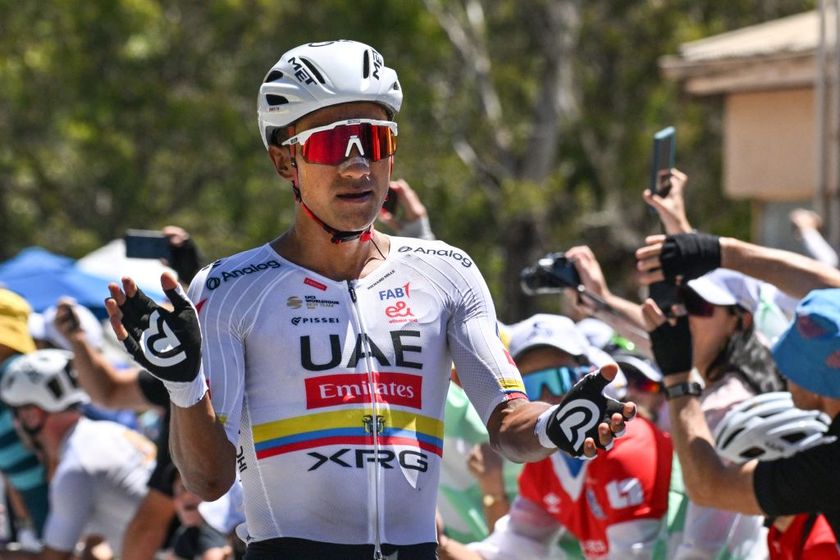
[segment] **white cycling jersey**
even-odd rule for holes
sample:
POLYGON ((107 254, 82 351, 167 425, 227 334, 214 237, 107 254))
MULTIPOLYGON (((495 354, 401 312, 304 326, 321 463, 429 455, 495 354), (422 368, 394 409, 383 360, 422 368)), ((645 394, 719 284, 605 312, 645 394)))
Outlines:
POLYGON ((148 490, 147 482, 155 465, 156 448, 153 443, 139 433, 111 421, 97 421, 81 418, 66 436, 59 449, 59 463, 49 487, 50 510, 45 524, 43 540, 46 546, 59 551, 72 552, 82 535, 101 535, 118 554, 121 549, 123 534, 148 490))
POLYGON ((248 534, 254 542, 283 536, 343 544, 412 544, 435 541, 435 507, 442 449, 444 404, 453 360, 469 397, 485 423, 494 409, 505 400, 525 396, 520 375, 498 336, 494 308, 485 282, 468 254, 442 242, 392 237, 389 255, 377 269, 359 281, 334 281, 287 261, 266 245, 220 260, 202 270, 193 281, 189 295, 196 306, 204 338, 202 368, 208 380, 213 406, 238 454, 237 460, 243 487, 248 534))

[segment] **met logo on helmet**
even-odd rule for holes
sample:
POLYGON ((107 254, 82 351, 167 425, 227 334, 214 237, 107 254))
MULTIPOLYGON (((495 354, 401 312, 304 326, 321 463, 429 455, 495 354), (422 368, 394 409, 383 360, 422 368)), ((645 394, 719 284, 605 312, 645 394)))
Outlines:
POLYGON ((314 79, 300 61, 295 57, 290 57, 289 62, 293 67, 295 71, 295 76, 301 83, 308 84, 312 84, 316 83, 314 79))

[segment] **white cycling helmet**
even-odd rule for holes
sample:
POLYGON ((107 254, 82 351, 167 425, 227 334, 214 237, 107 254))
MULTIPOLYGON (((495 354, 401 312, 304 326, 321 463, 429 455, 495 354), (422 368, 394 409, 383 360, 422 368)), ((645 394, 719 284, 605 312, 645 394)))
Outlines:
POLYGON ((56 349, 44 349, 18 357, 8 366, 0 384, 0 397, 7 404, 13 407, 28 405, 35 405, 49 412, 59 412, 76 405, 89 403, 89 396, 77 386, 75 373, 72 369, 72 352, 56 349))
POLYGON ((338 40, 301 45, 285 53, 267 74, 260 88, 258 98, 258 122, 263 142, 268 150, 271 135, 275 128, 288 126, 303 116, 323 107, 350 102, 366 101, 378 103, 386 108, 392 118, 399 110, 403 96, 396 72, 384 64, 382 55, 367 44, 349 40, 338 40))
POLYGON ((815 446, 832 442, 837 438, 826 435, 831 421, 827 415, 819 411, 811 410, 807 411, 795 408, 790 392, 770 392, 753 397, 740 403, 731 409, 716 427, 714 435, 718 453, 725 458, 736 463, 743 463, 752 459, 771 460, 787 457, 815 446))

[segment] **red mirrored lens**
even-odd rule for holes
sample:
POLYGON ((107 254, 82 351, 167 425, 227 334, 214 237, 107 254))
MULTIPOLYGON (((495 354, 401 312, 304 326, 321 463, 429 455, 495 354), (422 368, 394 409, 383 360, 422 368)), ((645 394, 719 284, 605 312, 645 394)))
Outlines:
POLYGON ((713 315, 715 306, 702 298, 693 290, 689 288, 681 289, 683 303, 688 314, 690 315, 702 317, 709 317, 713 315))
POLYGON ((639 392, 650 393, 656 393, 660 392, 660 384, 657 382, 645 377, 640 374, 638 377, 632 378, 628 377, 628 386, 639 392))
POLYGON ((371 161, 376 161, 393 155, 396 150, 396 138, 390 127, 364 123, 362 124, 344 125, 312 134, 301 147, 301 154, 305 161, 316 164, 331 165, 337 165, 352 155, 357 153, 371 161))

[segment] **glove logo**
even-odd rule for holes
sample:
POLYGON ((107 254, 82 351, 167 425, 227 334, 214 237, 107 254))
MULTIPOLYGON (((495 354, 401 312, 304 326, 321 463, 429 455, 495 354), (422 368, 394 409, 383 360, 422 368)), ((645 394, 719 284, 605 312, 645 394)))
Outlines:
POLYGON ((600 415, 600 410, 596 404, 586 399, 575 399, 565 404, 556 417, 556 421, 563 435, 570 443, 571 447, 575 452, 579 451, 585 440, 587 432, 593 428, 599 423, 600 415))
POLYGON ((152 364, 159 367, 171 367, 187 359, 186 353, 182 349, 180 341, 160 314, 156 308, 149 317, 149 327, 142 333, 139 341, 145 358, 152 364))

